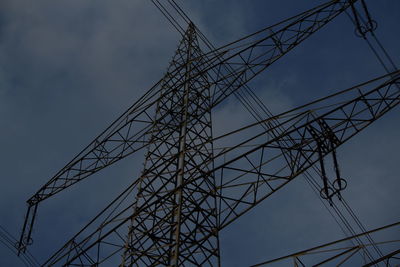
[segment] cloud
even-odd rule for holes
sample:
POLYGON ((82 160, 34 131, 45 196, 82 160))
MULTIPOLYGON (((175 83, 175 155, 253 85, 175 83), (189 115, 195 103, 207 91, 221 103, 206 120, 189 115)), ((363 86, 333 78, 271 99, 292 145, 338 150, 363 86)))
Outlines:
MULTIPOLYGON (((5 0, 0 3, 0 120, 2 130, 0 134, 1 189, 0 210, 2 214, 0 224, 18 236, 25 210, 25 200, 118 115, 163 75, 180 37, 149 1, 120 0, 116 1, 42 0, 34 2, 24 0, 5 0)), ((365 44, 353 36, 353 28, 343 15, 275 64, 250 85, 270 109, 276 113, 334 91, 345 88, 383 73, 380 67, 367 51, 365 44)), ((286 188, 244 216, 221 233, 223 262, 227 266, 240 266, 338 238, 340 231, 305 183, 301 177, 286 188)), ((398 197, 395 191, 399 184, 396 176, 399 127, 394 123, 397 118, 396 109, 339 150, 342 173, 349 179, 349 188, 345 196, 367 226, 377 226, 398 218, 398 197)), ((35 236, 37 241, 32 249, 41 260, 58 247, 89 218, 140 173, 144 153, 139 154, 46 202, 41 206, 35 236)), ((209 1, 188 1, 180 3, 201 29, 217 46, 303 10, 303 3, 288 0, 278 3, 235 1, 209 1)), ((371 3, 372 14, 379 22, 379 31, 394 59, 398 58, 399 38, 393 38, 393 30, 399 22, 397 1, 383 4, 371 3)), ((216 135, 246 124, 252 119, 234 98, 229 98, 213 115, 216 135)), ((17 267, 18 261, 0 247, 0 265, 17 267)))

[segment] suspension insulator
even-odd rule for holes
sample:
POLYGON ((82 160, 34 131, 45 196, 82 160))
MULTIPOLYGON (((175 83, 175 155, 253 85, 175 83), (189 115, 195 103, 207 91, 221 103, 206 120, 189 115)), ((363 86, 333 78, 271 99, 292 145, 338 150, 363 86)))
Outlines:
POLYGON ((333 183, 333 186, 336 192, 338 192, 344 190, 347 186, 347 181, 345 179, 341 178, 338 178, 340 179, 336 179, 333 183))
POLYGON ((335 192, 333 188, 331 187, 326 187, 328 188, 323 188, 320 190, 320 194, 321 198, 326 199, 332 200, 331 199, 335 194, 335 192))

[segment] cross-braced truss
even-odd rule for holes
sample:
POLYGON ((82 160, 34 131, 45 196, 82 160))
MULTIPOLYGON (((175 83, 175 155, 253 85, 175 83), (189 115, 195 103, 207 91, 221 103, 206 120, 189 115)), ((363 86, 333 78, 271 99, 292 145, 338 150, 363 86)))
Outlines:
MULTIPOLYGON (((355 259, 359 254, 357 253, 362 250, 364 246, 373 246, 373 244, 356 245, 354 241, 370 234, 381 233, 390 228, 395 228, 399 231, 400 221, 392 224, 388 225, 338 240, 307 249, 288 255, 253 265, 250 267, 269 266, 282 266, 283 263, 286 266, 302 267, 311 266, 349 266, 361 260, 355 259)), ((380 245, 389 247, 390 252, 372 261, 366 261, 367 257, 361 254, 364 259, 361 259, 362 266, 365 267, 375 266, 382 263, 386 266, 398 266, 400 263, 400 249, 395 248, 399 246, 400 240, 394 237, 391 239, 377 243, 380 245)))
POLYGON ((339 1, 335 0, 319 6, 221 47, 207 52, 202 51, 198 40, 199 34, 194 24, 190 23, 163 78, 157 83, 34 195, 28 201, 28 210, 19 244, 19 251, 23 253, 31 241, 31 234, 38 204, 58 193, 139 150, 146 149, 145 164, 141 175, 113 201, 60 249, 46 261, 43 265, 84 266, 110 265, 133 266, 181 266, 185 265, 204 266, 220 266, 219 234, 224 228, 294 179, 319 163, 318 175, 323 179, 316 185, 322 197, 331 201, 347 186, 337 167, 336 149, 400 103, 400 76, 398 70, 394 72, 269 118, 217 137, 212 135, 211 111, 225 99, 247 85, 253 78, 351 6, 353 10, 357 0, 339 1), (325 172, 324 157, 332 155, 336 172, 335 179, 329 179, 325 172), (224 144, 225 148, 215 149, 215 144, 224 144), (229 144, 229 140, 236 140, 234 144, 229 144))

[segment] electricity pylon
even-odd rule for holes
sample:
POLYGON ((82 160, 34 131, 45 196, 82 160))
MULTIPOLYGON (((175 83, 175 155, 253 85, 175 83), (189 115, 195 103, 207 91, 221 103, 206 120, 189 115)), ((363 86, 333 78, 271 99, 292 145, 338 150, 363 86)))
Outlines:
POLYGON ((219 232, 224 228, 317 163, 321 166, 321 182, 319 188, 322 197, 331 201, 334 196, 339 196, 346 184, 337 167, 336 149, 399 103, 399 75, 397 71, 276 116, 271 117, 219 137, 213 137, 211 111, 230 95, 237 91, 272 64, 350 7, 354 7, 357 0, 331 1, 209 52, 204 52, 199 45, 199 34, 195 26, 190 23, 164 77, 69 163, 63 168, 28 201, 28 210, 19 244, 20 253, 31 243, 31 235, 38 204, 106 167, 142 149, 147 149, 144 168, 140 176, 123 192, 58 251, 48 259, 44 265, 96 266, 102 264, 128 266, 180 266, 184 265, 205 266, 220 266, 219 232), (251 136, 235 145, 217 152, 213 147, 215 142, 250 130, 251 136), (335 179, 331 180, 325 175, 323 158, 332 153, 336 174, 335 179))
POLYGON ((218 265, 219 257, 216 200, 216 190, 215 179, 210 171, 213 167, 212 160, 213 156, 211 122, 210 97, 209 82, 205 74, 194 79, 190 78, 204 64, 195 34, 194 26, 190 25, 172 61, 170 69, 183 66, 180 71, 174 74, 174 80, 167 79, 162 84, 160 92, 163 96, 157 103, 155 119, 151 131, 146 159, 145 168, 139 182, 139 187, 133 212, 141 210, 136 216, 132 217, 126 245, 123 256, 123 266, 130 266, 135 263, 140 263, 149 266, 159 265, 174 266, 180 265, 184 262, 189 262, 201 266, 205 265, 214 266, 218 265), (155 197, 165 199, 148 206, 155 197), (181 86, 173 88, 175 80, 183 81, 181 86), (197 177, 203 177, 197 181, 193 179, 197 177), (194 180, 184 186, 184 182, 194 180))

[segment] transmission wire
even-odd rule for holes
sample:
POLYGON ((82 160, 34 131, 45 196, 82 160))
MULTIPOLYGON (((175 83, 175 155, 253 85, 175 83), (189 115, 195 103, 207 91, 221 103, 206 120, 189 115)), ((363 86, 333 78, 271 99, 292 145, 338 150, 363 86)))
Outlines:
MULTIPOLYGON (((252 105, 246 94, 244 96, 238 91, 233 91, 234 95, 239 101, 248 111, 257 122, 266 130, 270 129, 269 128, 264 121, 262 116, 252 105)), ((269 110, 261 100, 247 84, 242 86, 259 108, 269 116, 273 116, 272 112, 269 110)), ((365 231, 365 228, 346 201, 342 198, 343 204, 345 208, 361 230, 365 231)), ((335 212, 339 217, 350 233, 355 233, 355 232, 351 225, 344 216, 338 207, 334 204, 333 208, 335 212)), ((186 23, 191 23, 191 21, 184 11, 180 8, 174 0, 167 0, 170 4, 180 16, 184 19, 186 23)), ((199 34, 200 39, 206 44, 211 51, 215 51, 216 49, 203 33, 196 26, 196 30, 199 34)), ((346 234, 344 230, 325 203, 318 197, 325 207, 342 230, 346 236, 346 234)), ((304 175, 311 186, 311 181, 317 183, 307 170, 304 175)), ((395 68, 394 62, 390 58, 378 39, 373 35, 377 42, 381 47, 385 54, 389 58, 391 63, 395 68)), ((368 234, 368 238, 378 254, 382 255, 381 251, 376 247, 375 243, 368 234)), ((389 72, 388 68, 384 64, 375 50, 374 52, 387 72, 389 72)), ((311 167, 318 173, 320 172, 316 166, 311 167)), ((373 256, 367 251, 365 252, 369 258, 373 256)), ((171 18, 173 16, 163 7, 163 8, 171 18)), ((357 241, 363 245, 362 240, 357 241)), ((172 20, 177 23, 176 19, 172 20)), ((317 189, 312 187, 314 191, 317 189)), ((158 0, 155 0, 161 5, 158 0)), ((169 18, 168 20, 173 24, 169 18)), ((178 26, 181 30, 182 27, 178 26)), ((369 46, 373 49, 372 45, 369 46)), ((228 67, 232 68, 229 64, 228 67)), ((280 125, 279 128, 283 128, 280 125)), ((346 10, 346 14, 349 15, 347 12, 346 10)), ((174 25, 176 29, 178 28, 174 25)), ((154 0, 152 0, 153 4, 154 0)))
POLYGON ((0 225, 0 242, 6 247, 14 254, 23 262, 25 266, 31 266, 35 267, 36 266, 40 266, 39 262, 35 259, 35 258, 28 250, 26 254, 19 255, 18 257, 18 249, 16 244, 18 243, 17 239, 10 234, 5 228, 0 225))

